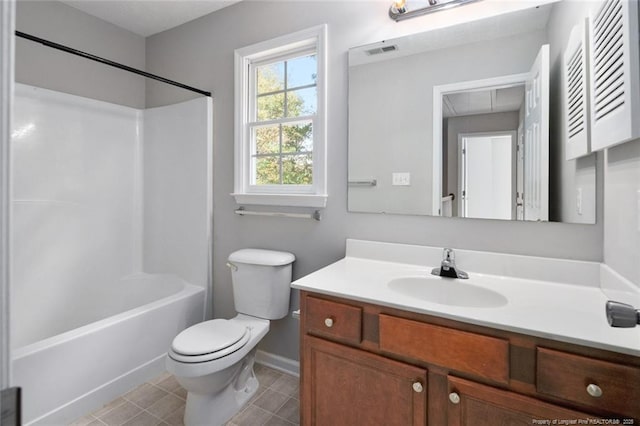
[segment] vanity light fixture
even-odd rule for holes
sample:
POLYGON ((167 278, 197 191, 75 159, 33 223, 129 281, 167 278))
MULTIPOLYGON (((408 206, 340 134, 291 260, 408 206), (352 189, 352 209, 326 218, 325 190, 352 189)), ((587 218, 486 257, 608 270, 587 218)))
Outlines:
POLYGON ((398 22, 403 20, 454 7, 478 0, 428 0, 426 6, 410 10, 407 6, 407 0, 395 0, 392 4, 389 10, 389 14, 390 18, 398 22))

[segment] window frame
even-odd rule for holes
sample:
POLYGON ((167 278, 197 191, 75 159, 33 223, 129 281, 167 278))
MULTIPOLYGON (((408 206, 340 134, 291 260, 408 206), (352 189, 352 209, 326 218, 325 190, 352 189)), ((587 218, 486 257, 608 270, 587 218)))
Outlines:
POLYGON ((321 25, 235 50, 235 149, 234 190, 232 194, 238 204, 293 206, 322 208, 326 206, 327 197, 326 184, 326 83, 327 79, 326 48, 327 26, 321 25), (313 172, 311 185, 251 185, 251 132, 256 128, 270 124, 285 124, 283 122, 294 122, 311 121, 313 129, 313 172), (317 56, 317 77, 316 81, 317 99, 315 115, 309 115, 259 122, 254 118, 257 82, 250 80, 255 78, 255 66, 276 62, 314 52, 317 56))

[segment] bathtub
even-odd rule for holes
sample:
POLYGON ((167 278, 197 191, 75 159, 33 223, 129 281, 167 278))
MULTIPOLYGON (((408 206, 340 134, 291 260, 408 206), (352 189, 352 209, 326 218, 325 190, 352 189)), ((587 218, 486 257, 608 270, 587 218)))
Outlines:
POLYGON ((23 422, 27 425, 63 425, 99 407, 145 381, 164 371, 164 357, 173 338, 185 328, 204 319, 205 289, 188 283, 173 275, 140 274, 124 278, 107 287, 92 291, 91 301, 79 294, 48 321, 38 317, 38 313, 21 312, 22 317, 12 322, 12 359, 13 383, 23 388, 23 422))

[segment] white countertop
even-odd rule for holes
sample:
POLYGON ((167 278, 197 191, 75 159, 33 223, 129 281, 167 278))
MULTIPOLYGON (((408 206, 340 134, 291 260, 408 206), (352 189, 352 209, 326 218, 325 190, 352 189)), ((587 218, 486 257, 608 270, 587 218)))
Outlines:
MULTIPOLYGON (((387 283, 396 277, 430 277, 431 268, 439 264, 429 266, 360 257, 368 250, 350 249, 347 241, 347 257, 293 282, 292 288, 366 302, 413 312, 437 316, 473 324, 628 354, 640 356, 640 328, 613 328, 609 326, 605 314, 605 304, 608 299, 599 286, 592 283, 580 284, 490 274, 466 270, 458 259, 458 266, 470 274, 470 280, 453 280, 449 278, 433 277, 437 280, 444 280, 443 284, 462 281, 466 284, 487 288, 505 296, 508 301, 504 306, 483 308, 452 306, 430 302, 392 290, 387 283)), ((492 256, 513 261, 509 255, 480 253, 483 257, 492 256)), ((531 258, 538 268, 544 269, 545 258, 531 258)), ((381 243, 382 252, 393 250, 394 244, 381 243)), ((591 268, 590 262, 577 263, 578 269, 585 267, 591 268)), ((462 250, 467 258, 473 257, 473 252, 462 250)), ((566 269, 570 272, 577 265, 569 265, 566 269)), ((419 247, 422 250, 437 250, 441 249, 419 247)), ((353 243, 370 245, 367 241, 353 243)), ((526 256, 518 256, 516 260, 521 261, 526 256)), ((582 273, 576 269, 571 275, 582 273)), ((557 260, 548 258, 551 263, 557 260)), ((401 245, 403 249, 411 246, 401 245)))

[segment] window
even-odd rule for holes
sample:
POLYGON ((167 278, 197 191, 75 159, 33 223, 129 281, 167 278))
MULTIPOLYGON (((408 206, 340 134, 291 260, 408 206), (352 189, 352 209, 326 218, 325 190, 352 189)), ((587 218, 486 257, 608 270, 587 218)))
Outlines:
POLYGON ((326 71, 324 50, 327 26, 321 26, 236 50, 236 123, 234 196, 239 204, 264 204, 290 206, 324 207, 326 203, 325 87, 326 71))

